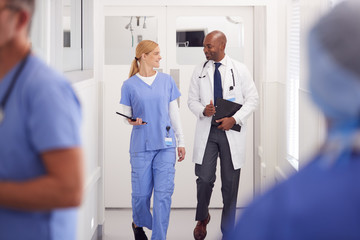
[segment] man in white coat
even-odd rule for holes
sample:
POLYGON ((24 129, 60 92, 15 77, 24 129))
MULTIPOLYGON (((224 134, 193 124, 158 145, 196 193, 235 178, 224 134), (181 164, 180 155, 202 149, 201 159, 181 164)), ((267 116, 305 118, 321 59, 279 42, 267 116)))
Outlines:
POLYGON ((197 118, 194 146, 193 161, 195 164, 195 173, 197 177, 197 207, 195 220, 198 221, 193 233, 196 240, 201 240, 206 238, 206 226, 210 220, 210 215, 208 209, 213 188, 216 177, 216 168, 218 156, 220 159, 223 205, 221 224, 221 230, 224 236, 234 227, 236 205, 241 168, 244 164, 245 158, 245 148, 246 120, 256 108, 258 103, 258 94, 250 73, 246 66, 241 63, 234 60, 225 54, 226 41, 226 37, 221 31, 213 31, 206 36, 203 43, 204 47, 204 51, 207 61, 195 68, 192 78, 188 96, 188 105, 190 110, 194 113, 197 118), (218 120, 219 126, 211 125, 212 116, 215 114, 216 98, 226 99, 243 105, 232 117, 223 118, 218 120), (241 125, 241 132, 230 130, 236 124, 241 125))

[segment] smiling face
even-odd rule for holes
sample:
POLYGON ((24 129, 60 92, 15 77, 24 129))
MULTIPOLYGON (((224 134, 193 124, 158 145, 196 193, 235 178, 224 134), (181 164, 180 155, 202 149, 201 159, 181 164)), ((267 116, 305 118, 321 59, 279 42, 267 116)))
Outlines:
POLYGON ((220 61, 224 58, 225 54, 224 49, 225 51, 226 39, 225 37, 221 32, 216 31, 209 33, 205 38, 203 44, 204 49, 203 50, 207 60, 212 60, 216 62, 220 61))
POLYGON ((144 54, 144 60, 147 65, 153 68, 159 68, 160 66, 160 61, 162 58, 160 54, 160 49, 158 45, 154 50, 146 54, 144 54))

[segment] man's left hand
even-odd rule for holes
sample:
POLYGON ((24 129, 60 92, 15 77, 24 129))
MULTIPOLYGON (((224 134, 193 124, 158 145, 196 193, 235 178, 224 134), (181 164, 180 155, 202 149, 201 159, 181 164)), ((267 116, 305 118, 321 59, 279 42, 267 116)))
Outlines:
POLYGON ((236 123, 235 119, 232 117, 227 117, 220 119, 216 120, 217 123, 221 123, 220 124, 218 127, 218 129, 222 130, 227 131, 233 127, 236 123))

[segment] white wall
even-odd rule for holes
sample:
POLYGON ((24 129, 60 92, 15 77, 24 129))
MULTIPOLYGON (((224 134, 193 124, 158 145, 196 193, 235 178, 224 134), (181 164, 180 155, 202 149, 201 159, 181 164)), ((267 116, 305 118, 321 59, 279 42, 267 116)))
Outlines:
POLYGON ((299 149, 300 167, 303 167, 310 159, 319 148, 324 138, 325 132, 325 123, 322 115, 315 107, 310 98, 310 94, 308 86, 308 71, 307 38, 308 33, 311 27, 316 21, 320 17, 329 10, 330 5, 330 1, 327 0, 317 1, 306 0, 302 2, 301 8, 302 13, 301 22, 302 27, 301 30, 301 53, 301 75, 299 89, 299 94, 300 106, 299 113, 300 111, 299 120, 299 149))
POLYGON ((92 239, 91 238, 101 220, 99 217, 98 207, 101 203, 101 198, 99 198, 99 194, 101 191, 99 179, 102 177, 101 166, 99 162, 98 121, 98 82, 92 79, 90 79, 74 84, 73 86, 80 100, 82 107, 83 120, 82 131, 83 146, 85 162, 85 184, 84 199, 79 212, 78 240, 92 239))
POLYGON ((152 40, 158 43, 157 34, 157 24, 158 18, 151 16, 147 16, 146 21, 146 29, 143 28, 144 16, 141 16, 140 20, 140 24, 141 25, 137 26, 137 21, 135 17, 133 17, 132 22, 132 26, 133 30, 132 35, 130 30, 124 28, 130 21, 130 16, 105 16, 105 33, 107 34, 105 37, 105 65, 126 65, 130 63, 134 58, 135 54, 135 49, 138 43, 139 43, 138 38, 152 40), (107 29, 112 29, 108 31, 107 29))
POLYGON ((260 175, 261 179, 260 181, 261 187, 260 191, 263 191, 274 183, 274 171, 276 160, 278 156, 277 148, 278 144, 278 115, 279 111, 278 102, 278 97, 279 79, 277 70, 278 66, 277 55, 278 57, 278 43, 279 39, 278 32, 278 20, 277 22, 278 10, 277 1, 269 1, 266 10, 266 14, 265 25, 266 23, 265 45, 264 50, 267 52, 261 57, 265 58, 265 62, 264 77, 260 84, 260 141, 257 152, 260 158, 260 175))

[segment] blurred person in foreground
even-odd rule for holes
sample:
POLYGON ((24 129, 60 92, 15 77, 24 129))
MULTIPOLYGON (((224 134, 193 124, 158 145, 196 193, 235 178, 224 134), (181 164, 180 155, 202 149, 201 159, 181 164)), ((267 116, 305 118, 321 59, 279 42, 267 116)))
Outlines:
POLYGON ((347 1, 341 3, 318 21, 311 31, 309 37, 309 56, 310 76, 309 83, 313 100, 324 114, 327 120, 327 136, 323 145, 312 161, 295 175, 275 187, 263 196, 253 202, 243 213, 233 233, 225 239, 280 240, 298 240, 360 239, 360 189, 357 185, 360 181, 360 33, 360 3, 356 1, 347 1))
POLYGON ((80 138, 80 123, 81 119, 80 104, 69 82, 60 74, 50 68, 31 52, 29 37, 30 24, 35 6, 34 0, 0 0, 0 239, 9 240, 18 240, 22 239, 31 240, 76 240, 77 207, 82 201, 83 176, 82 169, 82 154, 80 138))

